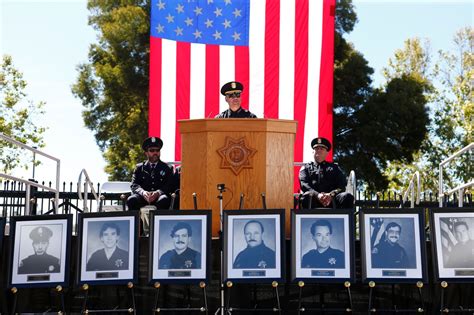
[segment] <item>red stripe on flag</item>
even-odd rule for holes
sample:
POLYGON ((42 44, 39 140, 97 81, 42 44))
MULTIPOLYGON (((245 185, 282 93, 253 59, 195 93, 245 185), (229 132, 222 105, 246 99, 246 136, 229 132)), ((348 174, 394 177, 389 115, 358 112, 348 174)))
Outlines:
POLYGON ((149 136, 160 136, 161 118, 161 76, 162 68, 161 64, 162 56, 162 42, 161 38, 150 37, 150 57, 149 80, 149 126, 148 130, 149 136))
POLYGON ((235 46, 235 80, 242 83, 245 88, 242 94, 242 107, 249 109, 249 92, 250 82, 249 78, 250 74, 249 64, 250 64, 249 50, 249 46, 235 46))
POLYGON ((212 118, 219 113, 219 98, 220 94, 219 77, 219 46, 215 45, 206 45, 206 62, 205 95, 205 118, 212 118))
MULTIPOLYGON (((177 45, 177 54, 176 73, 178 74, 176 80, 176 121, 190 118, 190 82, 191 60, 191 48, 190 43, 178 42, 177 45)), ((181 156, 181 137, 179 131, 179 125, 177 122, 175 133, 176 134, 175 141, 175 161, 179 161, 181 156)))
MULTIPOLYGON (((335 146, 332 138, 333 134, 333 79, 334 57, 334 28, 335 0, 325 0, 323 8, 322 38, 320 76, 319 93, 318 135, 326 138, 335 146)), ((332 161, 333 150, 329 152, 328 158, 332 161)))
POLYGON ((279 82, 279 69, 280 25, 280 0, 266 1, 265 35, 265 77, 264 100, 264 108, 265 118, 278 118, 279 82))

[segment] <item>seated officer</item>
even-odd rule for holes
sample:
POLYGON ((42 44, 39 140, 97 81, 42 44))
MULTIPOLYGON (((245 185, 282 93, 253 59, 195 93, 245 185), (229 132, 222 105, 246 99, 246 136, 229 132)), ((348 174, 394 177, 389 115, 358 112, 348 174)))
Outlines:
POLYGON ((35 253, 22 260, 19 264, 18 271, 19 274, 26 274, 49 273, 56 273, 60 272, 60 260, 52 255, 47 254, 47 250, 49 245, 49 241, 53 234, 53 232, 48 227, 44 226, 38 226, 30 232, 29 236, 32 241, 33 248, 35 253))
POLYGON ((221 94, 225 96, 225 100, 229 105, 229 109, 226 110, 218 115, 215 116, 215 118, 257 118, 257 116, 249 111, 241 107, 241 94, 244 88, 240 82, 232 81, 223 85, 221 89, 221 94))
POLYGON ((161 139, 157 137, 149 137, 143 141, 142 148, 148 160, 137 164, 133 174, 131 187, 132 191, 132 195, 128 198, 127 203, 129 210, 137 210, 147 205, 154 205, 159 209, 168 209, 170 204, 169 194, 171 193, 171 189, 173 178, 173 172, 172 167, 160 160, 160 153, 163 143, 161 139))
POLYGON ((302 206, 307 209, 309 206, 309 201, 312 197, 312 208, 324 207, 329 209, 332 205, 334 199, 337 208, 353 208, 354 198, 350 193, 344 192, 347 182, 345 177, 337 164, 326 161, 326 157, 331 149, 331 143, 325 138, 319 137, 312 140, 311 144, 315 161, 306 164, 302 166, 299 173, 300 187, 304 194, 302 196, 302 206))

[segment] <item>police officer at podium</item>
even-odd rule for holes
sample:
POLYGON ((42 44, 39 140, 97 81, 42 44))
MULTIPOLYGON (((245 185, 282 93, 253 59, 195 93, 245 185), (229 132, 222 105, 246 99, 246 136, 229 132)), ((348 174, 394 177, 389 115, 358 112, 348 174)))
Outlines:
POLYGON ((149 137, 143 141, 142 148, 148 160, 141 163, 137 164, 133 174, 131 187, 132 191, 132 195, 128 198, 127 203, 129 210, 137 210, 147 205, 154 205, 159 209, 168 209, 170 204, 170 199, 169 195, 171 192, 173 181, 173 170, 171 166, 161 161, 160 158, 161 149, 163 145, 163 141, 157 137, 149 137))
POLYGON ((230 108, 215 116, 215 118, 257 118, 257 116, 249 111, 241 107, 241 94, 244 88, 242 83, 236 81, 232 81, 223 85, 220 92, 224 97, 225 95, 225 100, 228 104, 230 108))
POLYGON ((337 208, 343 208, 348 209, 353 208, 354 198, 352 194, 344 192, 347 182, 345 177, 337 164, 325 161, 331 148, 331 142, 322 136, 311 140, 311 147, 313 150, 314 162, 307 163, 302 166, 299 173, 300 186, 303 193, 302 197, 302 205, 305 209, 309 208, 309 200, 312 199, 311 206, 313 208, 323 207, 328 208, 332 207, 332 203, 334 199, 337 208))
POLYGON ((162 255, 159 260, 159 269, 197 269, 201 268, 201 255, 198 251, 194 250, 189 247, 192 235, 192 228, 187 222, 178 222, 173 228, 170 235, 173 240, 174 249, 169 250, 162 255))
POLYGON ((30 232, 29 236, 32 241, 32 245, 35 253, 22 260, 19 264, 18 271, 19 274, 55 273, 60 272, 60 260, 57 258, 47 253, 49 242, 53 234, 52 230, 45 226, 38 226, 30 232))

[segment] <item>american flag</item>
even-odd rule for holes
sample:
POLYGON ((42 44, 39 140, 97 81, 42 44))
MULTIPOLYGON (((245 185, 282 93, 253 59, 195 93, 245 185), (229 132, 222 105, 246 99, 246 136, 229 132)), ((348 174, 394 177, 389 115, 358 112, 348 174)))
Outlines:
POLYGON ((454 224, 459 220, 456 218, 441 218, 439 222, 440 222, 441 237, 441 242, 443 257, 443 262, 445 263, 447 262, 447 258, 449 254, 453 248, 457 243, 456 237, 454 235, 454 224))
POLYGON ((332 109, 335 0, 152 0, 151 13, 149 135, 161 137, 165 143, 161 156, 164 161, 179 161, 181 157, 181 144, 177 121, 183 119, 212 118, 229 107, 219 92, 224 83, 235 80, 243 83, 242 105, 261 118, 288 119, 299 121, 295 146, 295 162, 312 160, 310 142, 315 136, 323 136, 332 141, 332 109))

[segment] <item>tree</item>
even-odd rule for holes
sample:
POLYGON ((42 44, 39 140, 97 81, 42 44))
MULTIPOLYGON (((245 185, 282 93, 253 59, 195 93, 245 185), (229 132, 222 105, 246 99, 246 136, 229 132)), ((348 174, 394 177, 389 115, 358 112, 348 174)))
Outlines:
MULTIPOLYGON (((22 73, 14 67, 12 59, 9 55, 3 55, 0 71, 0 97, 1 101, 0 108, 0 133, 31 146, 44 147, 42 135, 46 129, 36 124, 35 119, 43 113, 44 102, 35 103, 28 99, 25 91, 27 84, 23 77, 22 73)), ((5 141, 0 140, 0 158, 1 172, 7 173, 19 166, 27 168, 31 161, 27 161, 21 153, 21 149, 5 141)))
POLYGON ((382 190, 388 186, 389 178, 383 173, 388 163, 398 161, 403 163, 412 162, 414 153, 418 150, 427 132, 427 126, 429 122, 425 94, 429 87, 427 83, 408 75, 390 78, 383 87, 373 89, 371 77, 373 70, 363 56, 355 50, 353 46, 344 39, 343 35, 352 30, 354 25, 357 20, 350 0, 342 0, 337 2, 339 8, 336 15, 334 91, 334 116, 335 150, 334 158, 346 170, 355 170, 358 178, 370 189, 382 190))

